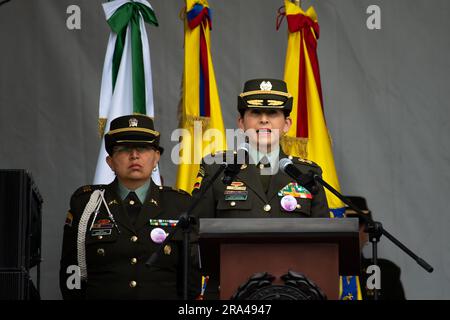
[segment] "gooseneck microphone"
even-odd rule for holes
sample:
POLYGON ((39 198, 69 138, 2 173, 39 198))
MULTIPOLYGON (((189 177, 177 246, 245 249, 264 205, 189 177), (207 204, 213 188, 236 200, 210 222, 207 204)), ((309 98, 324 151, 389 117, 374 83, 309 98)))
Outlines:
POLYGON ((239 172, 240 172, 242 164, 245 164, 248 160, 249 148, 249 144, 247 143, 242 143, 234 154, 234 158, 232 162, 231 163, 227 163, 227 165, 224 171, 224 175, 222 179, 222 182, 227 186, 231 184, 239 172))

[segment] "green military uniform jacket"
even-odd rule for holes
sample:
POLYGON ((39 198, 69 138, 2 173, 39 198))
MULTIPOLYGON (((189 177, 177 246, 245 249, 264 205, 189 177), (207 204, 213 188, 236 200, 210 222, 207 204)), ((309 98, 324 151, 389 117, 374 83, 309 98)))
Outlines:
MULTIPOLYGON (((174 227, 169 225, 156 226, 151 224, 150 219, 154 225, 156 219, 177 220, 179 216, 189 205, 190 197, 187 193, 167 187, 160 187, 151 182, 147 195, 134 225, 127 214, 125 206, 118 194, 118 182, 116 181, 108 185, 97 185, 81 187, 73 195, 70 202, 70 208, 64 229, 63 243, 60 274, 60 288, 64 299, 177 299, 182 297, 182 242, 182 230, 177 231, 174 239, 165 247, 164 251, 151 267, 145 266, 146 260, 158 249, 159 244, 152 241, 150 234, 155 227, 161 228, 167 233, 173 232, 174 227), (105 189, 104 197, 117 226, 111 220, 106 208, 103 203, 93 224, 94 212, 89 218, 85 239, 87 279, 83 281, 81 290, 67 288, 66 282, 70 274, 65 273, 69 265, 78 265, 77 250, 77 236, 80 219, 92 193, 97 189, 105 189)), ((201 281, 198 271, 198 261, 195 256, 191 260, 190 297, 193 298, 198 294, 196 288, 200 288, 201 281)), ((196 254, 198 250, 191 250, 191 254, 196 254)))
MULTIPOLYGON (((296 182, 280 170, 269 178, 267 192, 265 192, 260 175, 260 167, 254 164, 242 165, 240 171, 229 188, 222 183, 223 172, 206 193, 195 212, 199 218, 304 218, 310 217, 319 218, 330 217, 328 206, 323 187, 319 186, 317 194, 302 198, 296 195, 297 205, 294 211, 286 211, 280 204, 282 196, 294 188, 288 188, 296 182)), ((220 164, 206 164, 213 162, 211 157, 218 157, 220 162, 230 151, 217 153, 203 158, 194 188, 193 196, 200 192, 219 168, 220 164)), ((311 170, 319 174, 323 173, 319 166, 311 161, 297 158, 289 157, 297 168, 304 172, 311 170)), ((211 274, 205 295, 206 299, 219 299, 218 291, 219 283, 218 275, 211 274)), ((280 150, 279 159, 288 157, 280 150)), ((305 196, 305 192, 301 192, 300 196, 305 196)))
MULTIPOLYGON (((200 218, 263 218, 326 217, 330 217, 327 201, 323 187, 318 186, 318 194, 309 196, 307 192, 301 192, 295 196, 298 203, 294 211, 286 211, 281 205, 281 199, 289 192, 288 188, 296 182, 280 170, 269 178, 267 194, 264 190, 260 175, 260 168, 254 164, 242 165, 241 170, 234 180, 233 186, 227 187, 221 181, 223 174, 216 180, 211 188, 206 194, 196 211, 200 218)), ((205 164, 213 161, 205 158, 202 162, 193 195, 200 191, 219 168, 220 164, 205 164)), ((323 173, 319 166, 311 161, 298 158, 289 157, 297 168, 304 172, 311 170, 319 174, 323 173)), ((223 157, 224 152, 208 156, 210 157, 223 157)), ((279 159, 287 157, 281 150, 279 159)))

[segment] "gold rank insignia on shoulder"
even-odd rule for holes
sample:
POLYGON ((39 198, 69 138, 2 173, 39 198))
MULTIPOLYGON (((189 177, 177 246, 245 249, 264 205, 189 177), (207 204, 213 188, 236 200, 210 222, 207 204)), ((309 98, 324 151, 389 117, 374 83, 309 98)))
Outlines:
POLYGON ((84 186, 82 190, 83 194, 84 193, 92 191, 92 187, 90 186, 84 186))
POLYGON ((199 173, 198 171, 198 176, 200 176, 204 177, 205 175, 205 170, 203 166, 200 166, 199 173))
POLYGON ((309 160, 301 158, 298 158, 298 161, 309 164, 313 164, 313 162, 309 160))
POLYGON ((109 202, 108 201, 108 206, 114 205, 118 205, 117 199, 116 201, 115 199, 113 200, 109 202))

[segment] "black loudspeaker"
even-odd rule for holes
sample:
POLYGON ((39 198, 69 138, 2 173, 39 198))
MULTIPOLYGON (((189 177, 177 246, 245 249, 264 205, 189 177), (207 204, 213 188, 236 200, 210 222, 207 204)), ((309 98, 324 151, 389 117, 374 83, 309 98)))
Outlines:
POLYGON ((30 293, 29 286, 31 281, 29 277, 29 273, 24 270, 12 270, 8 271, 0 271, 0 300, 30 300, 30 293))
MULTIPOLYGON (((39 274, 39 265, 41 261, 41 246, 42 198, 30 174, 24 170, 0 170, 0 291, 2 299, 28 299, 29 295, 29 272, 32 267, 37 266, 39 274), (9 297, 4 295, 8 292, 12 293, 9 297)), ((38 288, 39 286, 39 275, 38 276, 38 288)))

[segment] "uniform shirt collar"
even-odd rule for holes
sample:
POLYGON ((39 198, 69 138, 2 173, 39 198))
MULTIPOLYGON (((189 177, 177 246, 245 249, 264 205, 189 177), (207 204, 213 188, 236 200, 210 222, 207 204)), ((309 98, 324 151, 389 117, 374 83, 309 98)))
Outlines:
POLYGON ((255 148, 253 148, 250 144, 249 149, 249 155, 253 160, 254 164, 258 164, 265 155, 269 161, 272 168, 274 168, 278 165, 280 150, 279 146, 276 150, 274 150, 269 153, 264 153, 259 151, 255 148))
POLYGON ((146 196, 150 186, 150 179, 148 179, 148 181, 143 185, 135 190, 131 190, 127 188, 119 181, 118 182, 118 190, 120 198, 123 200, 127 197, 129 193, 134 191, 141 202, 142 203, 144 203, 146 196))

